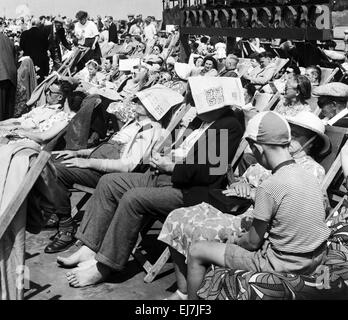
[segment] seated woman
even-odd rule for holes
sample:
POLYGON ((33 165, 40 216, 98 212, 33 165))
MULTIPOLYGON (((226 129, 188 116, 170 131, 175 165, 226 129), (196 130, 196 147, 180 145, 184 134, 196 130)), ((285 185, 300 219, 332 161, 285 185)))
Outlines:
POLYGON ((119 93, 122 98, 123 96, 123 101, 114 102, 109 105, 108 112, 115 114, 120 123, 125 123, 134 118, 136 113, 136 105, 132 101, 133 96, 134 98, 135 93, 143 89, 148 80, 149 74, 148 68, 142 65, 137 65, 139 66, 134 67, 131 78, 128 78, 125 82, 125 84, 121 84, 119 90, 121 90, 119 93))
POLYGON ((141 58, 141 59, 144 58, 145 54, 146 46, 147 45, 142 42, 138 42, 133 52, 133 53, 128 57, 132 59, 141 58))
POLYGON ((146 63, 150 62, 155 63, 162 63, 164 59, 163 54, 162 56, 163 51, 163 47, 159 44, 157 44, 153 46, 151 53, 144 58, 144 62, 146 63))
POLYGON ((5 137, 3 143, 13 143, 24 138, 30 139, 38 143, 43 144, 54 138, 62 130, 66 127, 75 114, 79 110, 83 97, 79 94, 73 94, 73 85, 63 80, 59 85, 55 84, 51 85, 46 95, 47 104, 36 108, 19 118, 11 119, 4 121, 0 124, 0 130, 2 130, 2 136, 5 137))
POLYGON ((274 110, 284 116, 296 116, 299 112, 304 111, 311 111, 311 106, 305 101, 311 98, 311 84, 307 77, 300 75, 296 76, 289 79, 286 84, 284 97, 280 101, 274 110))
MULTIPOLYGON (((253 219, 253 212, 250 210, 238 216, 234 216, 220 211, 208 203, 203 203, 193 207, 177 209, 168 216, 163 226, 158 239, 169 245, 173 260, 177 279, 178 289, 169 299, 185 299, 187 294, 186 267, 185 260, 188 254, 190 246, 197 241, 202 240, 221 242, 226 242, 235 235, 240 235, 249 229, 253 219)), ((311 155, 322 155, 327 153, 330 146, 329 138, 324 134, 325 128, 320 119, 312 113, 307 112, 303 112, 295 117, 288 120, 290 124, 292 135, 289 151, 292 156, 301 167, 317 178, 318 183, 322 182, 325 175, 325 170, 318 163, 314 161, 311 155)), ((259 164, 256 164, 248 169, 238 182, 234 182, 223 192, 226 197, 237 197, 255 200, 255 191, 260 184, 271 176, 271 172, 259 164)))
POLYGON ((105 75, 104 75, 100 72, 101 68, 97 61, 93 60, 89 60, 86 64, 84 69, 77 73, 74 77, 84 82, 86 82, 93 85, 98 85, 96 86, 102 85, 102 84, 105 79, 105 75))
POLYGON ((208 56, 204 58, 202 65, 202 67, 200 67, 193 69, 190 76, 206 76, 213 77, 218 76, 218 70, 217 72, 218 66, 218 64, 216 60, 212 57, 210 56, 208 56))

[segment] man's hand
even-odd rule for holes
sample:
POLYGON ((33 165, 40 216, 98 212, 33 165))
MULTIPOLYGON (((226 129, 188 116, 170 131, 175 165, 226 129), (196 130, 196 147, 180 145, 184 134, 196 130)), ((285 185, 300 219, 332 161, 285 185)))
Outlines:
POLYGON ((162 156, 158 153, 157 152, 153 152, 152 156, 150 159, 150 166, 156 170, 157 170, 160 172, 168 173, 172 173, 174 169, 175 163, 173 163, 170 157, 166 156, 162 156))
POLYGON ((73 158, 76 158, 78 155, 78 151, 64 150, 62 151, 55 151, 51 153, 54 155, 56 155, 56 159, 63 158, 65 160, 73 158))
POLYGON ((255 191, 251 188, 249 184, 244 182, 239 182, 232 184, 228 189, 221 192, 226 196, 236 196, 242 198, 250 199, 254 200, 255 198, 255 191))
POLYGON ((61 163, 65 165, 67 167, 87 168, 91 167, 90 166, 90 159, 78 158, 73 158, 71 159, 62 161, 61 163))

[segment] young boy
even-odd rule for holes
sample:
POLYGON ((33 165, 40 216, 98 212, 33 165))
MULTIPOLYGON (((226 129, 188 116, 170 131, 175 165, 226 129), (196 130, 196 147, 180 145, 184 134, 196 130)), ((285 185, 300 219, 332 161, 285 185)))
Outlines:
POLYGON ((324 222, 325 216, 322 192, 316 178, 295 162, 289 152, 289 146, 291 139, 291 129, 285 118, 275 112, 269 111, 260 113, 250 120, 246 132, 246 136, 252 151, 258 162, 267 169, 272 170, 272 176, 263 182, 256 190, 255 208, 253 214, 254 220, 249 232, 231 242, 221 243, 201 241, 192 245, 188 259, 188 289, 189 299, 197 299, 197 291, 201 284, 208 266, 213 264, 233 269, 256 271, 311 274, 326 256, 326 240, 331 232, 324 222))

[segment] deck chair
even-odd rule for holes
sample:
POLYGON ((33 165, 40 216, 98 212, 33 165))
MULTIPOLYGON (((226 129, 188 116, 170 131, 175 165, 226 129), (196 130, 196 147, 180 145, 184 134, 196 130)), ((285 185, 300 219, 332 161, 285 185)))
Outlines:
POLYGON ((66 59, 61 66, 56 72, 62 76, 67 76, 71 77, 72 76, 72 72, 71 71, 74 66, 89 52, 90 48, 81 48, 79 47, 74 50, 73 54, 66 59))
POLYGON ((346 144, 348 140, 348 129, 339 127, 330 126, 326 126, 326 133, 329 137, 331 142, 331 150, 330 154, 325 157, 320 163, 324 167, 326 174, 321 186, 322 190, 326 192, 331 205, 332 205, 340 201, 341 197, 345 194, 340 190, 343 180, 341 166, 340 157, 339 153, 344 144, 346 144))
MULTIPOLYGON (((138 239, 136 244, 132 252, 132 255, 143 268, 146 274, 143 281, 150 284, 159 273, 168 260, 170 256, 169 248, 167 246, 155 263, 152 264, 145 256, 142 252, 140 246, 143 239, 148 232, 156 221, 153 217, 146 218, 140 231, 138 239)), ((185 103, 183 103, 175 112, 165 131, 164 137, 157 147, 158 152, 162 150, 165 146, 169 138, 171 138, 171 133, 177 126, 187 111, 189 110, 190 106, 185 103)), ((78 184, 73 184, 73 191, 83 192, 85 193, 81 199, 78 203, 72 210, 72 217, 75 217, 78 213, 88 201, 94 192, 95 189, 83 186, 78 184)))
POLYGON ((321 71, 322 73, 320 85, 323 85, 331 82, 339 71, 341 69, 337 67, 334 69, 321 67, 321 71))
MULTIPOLYGON (((259 105, 259 109, 257 109, 259 112, 273 110, 278 102, 281 96, 281 93, 279 92, 276 93, 270 96, 267 96, 270 94, 265 93, 261 93, 262 96, 261 97, 257 97, 255 98, 260 100, 259 105), (266 100, 269 99, 268 101, 266 100)), ((256 103, 258 102, 256 99, 256 103)))
POLYGON ((277 58, 275 64, 275 70, 274 75, 275 75, 281 71, 289 61, 289 59, 287 58, 285 59, 281 58, 277 58))
POLYGON ((0 240, 4 237, 10 238, 5 235, 9 227, 11 233, 16 232, 10 235, 11 243, 6 245, 11 245, 11 249, 5 249, 11 251, 10 256, 6 257, 8 266, 4 273, 0 278, 0 291, 6 286, 5 291, 0 296, 2 295, 8 299, 13 299, 22 300, 24 296, 24 284, 25 278, 27 275, 25 269, 25 250, 24 246, 25 236, 25 230, 26 210, 23 206, 28 195, 43 169, 46 165, 50 157, 49 153, 45 151, 41 151, 36 159, 33 161, 20 186, 15 193, 0 217, 0 240))

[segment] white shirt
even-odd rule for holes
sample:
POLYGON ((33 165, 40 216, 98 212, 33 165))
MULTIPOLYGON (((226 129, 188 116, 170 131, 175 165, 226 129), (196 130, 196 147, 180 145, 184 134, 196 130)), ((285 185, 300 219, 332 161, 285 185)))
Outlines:
POLYGON ((87 21, 83 26, 80 22, 75 23, 75 29, 74 31, 77 37, 83 37, 81 38, 83 39, 79 40, 79 44, 84 44, 85 40, 85 38, 93 38, 99 35, 99 33, 97 27, 95 23, 91 21, 87 21))
POLYGON ((150 24, 145 26, 144 29, 144 34, 145 40, 153 40, 155 35, 157 34, 157 33, 156 29, 154 25, 150 23, 150 24))

